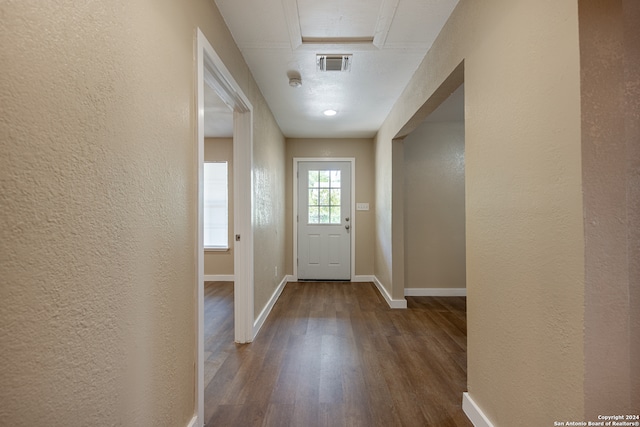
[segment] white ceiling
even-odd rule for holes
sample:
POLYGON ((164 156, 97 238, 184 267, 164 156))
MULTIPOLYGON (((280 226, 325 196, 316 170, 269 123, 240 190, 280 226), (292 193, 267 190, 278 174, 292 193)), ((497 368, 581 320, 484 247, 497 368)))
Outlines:
MULTIPOLYGON (((285 136, 300 138, 370 137, 374 136, 459 0, 215 0, 218 7, 256 81, 285 136), (317 71, 316 54, 352 54, 352 64, 349 72, 317 71), (302 86, 298 88, 289 87, 288 81, 291 76, 301 77, 302 86), (331 118, 321 114, 327 109, 334 109, 339 113, 331 118)), ((213 117, 217 112, 212 105, 213 117)))

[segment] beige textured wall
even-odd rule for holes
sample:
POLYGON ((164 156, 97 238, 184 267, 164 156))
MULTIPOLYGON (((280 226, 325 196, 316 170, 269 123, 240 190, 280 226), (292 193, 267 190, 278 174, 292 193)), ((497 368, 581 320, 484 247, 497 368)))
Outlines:
POLYGON ((255 278, 254 310, 256 318, 267 304, 278 286, 284 278, 285 274, 285 157, 285 140, 261 94, 256 92, 254 98, 260 97, 260 102, 253 103, 258 112, 254 116, 253 178, 254 194, 254 270, 255 278))
POLYGON ((204 258, 204 275, 230 275, 234 274, 234 237, 233 184, 233 138, 205 138, 204 157, 205 161, 228 161, 228 183, 229 191, 228 195, 229 219, 229 236, 228 234, 229 247, 229 251, 205 251, 204 258))
POLYGON ((464 60, 465 108, 466 224, 468 316, 468 392, 496 425, 552 425, 554 420, 581 419, 584 413, 583 384, 584 249, 581 188, 580 83, 577 3, 569 1, 554 2, 493 0, 481 2, 461 0, 376 137, 377 225, 375 263, 376 275, 396 298, 405 284, 396 280, 400 246, 396 252, 393 224, 402 218, 396 216, 390 191, 398 177, 392 169, 397 143, 391 143, 418 110, 436 93, 439 87, 464 60))
POLYGON ((405 283, 405 288, 466 288, 465 238, 464 122, 455 122, 433 123, 425 122, 404 139, 404 171, 405 283))
MULTIPOLYGON (((257 146, 278 147, 284 160, 284 140, 212 0, 161 2, 148 0, 99 2, 43 1, 0 2, 0 149, 0 325, 0 424, 16 426, 39 425, 90 426, 185 426, 194 414, 196 288, 195 257, 196 213, 194 36, 199 25, 256 109, 255 129, 266 129, 266 134, 255 133, 257 146)), ((262 196, 284 204, 283 192, 268 186, 262 196)), ((284 222, 284 214, 274 207, 273 221, 260 224, 263 230, 284 222)), ((255 162, 261 166, 266 155, 258 148, 255 162)), ((256 247, 264 247, 263 238, 256 238, 256 247)))
POLYGON ((356 178, 355 201, 369 203, 370 211, 355 211, 356 244, 355 275, 372 275, 374 270, 373 265, 374 204, 374 176, 373 143, 372 139, 287 139, 286 148, 286 262, 287 274, 293 274, 293 177, 292 170, 294 157, 352 157, 356 159, 355 180, 356 178))
POLYGON ((585 313, 585 409, 588 417, 594 418, 603 413, 637 414, 640 410, 640 263, 640 78, 638 71, 640 64, 640 4, 636 1, 579 1, 583 134, 583 175, 586 252, 585 313))

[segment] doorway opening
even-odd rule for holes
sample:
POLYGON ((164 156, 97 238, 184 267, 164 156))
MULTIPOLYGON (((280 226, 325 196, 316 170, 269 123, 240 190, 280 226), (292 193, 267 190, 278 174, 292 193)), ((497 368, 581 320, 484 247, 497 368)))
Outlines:
POLYGON ((461 85, 430 114, 403 140, 404 204, 404 242, 405 296, 466 296, 465 185, 464 85, 461 85))
MULTIPOLYGON (((467 346, 468 338, 466 268, 467 251, 466 242, 466 201, 469 197, 466 191, 466 162, 464 62, 461 62, 404 126, 393 141, 393 181, 402 187, 402 203, 393 206, 393 217, 400 218, 402 234, 401 278, 409 308, 422 304, 452 308, 451 322, 456 324, 458 340, 446 362, 456 366, 467 383, 467 346)), ((466 386, 460 385, 464 411, 467 400, 466 386)))
POLYGON ((195 34, 197 70, 196 82, 197 124, 197 142, 196 159, 198 167, 197 180, 198 204, 197 208, 196 265, 197 332, 196 371, 196 401, 197 425, 204 425, 204 252, 204 213, 205 91, 209 86, 233 112, 233 207, 233 231, 232 236, 234 244, 233 258, 234 270, 233 302, 234 322, 234 340, 239 343, 251 342, 254 336, 253 239, 252 221, 253 209, 251 202, 252 188, 252 148, 253 140, 252 105, 200 29, 195 34))

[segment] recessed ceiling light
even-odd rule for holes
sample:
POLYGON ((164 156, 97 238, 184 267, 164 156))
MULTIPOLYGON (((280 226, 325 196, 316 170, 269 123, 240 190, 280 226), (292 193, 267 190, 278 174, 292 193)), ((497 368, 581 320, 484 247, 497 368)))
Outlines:
POLYGON ((332 109, 327 109, 329 110, 326 110, 322 113, 326 116, 335 116, 337 113, 337 111, 332 109))

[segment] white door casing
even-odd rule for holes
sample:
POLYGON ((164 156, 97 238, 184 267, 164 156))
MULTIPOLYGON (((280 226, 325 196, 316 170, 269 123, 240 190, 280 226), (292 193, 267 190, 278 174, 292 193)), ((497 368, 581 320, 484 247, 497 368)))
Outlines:
POLYGON ((310 160, 297 159, 296 177, 297 187, 296 221, 297 229, 297 254, 296 258, 297 276, 298 280, 352 280, 352 237, 355 230, 354 226, 352 204, 353 199, 352 190, 352 159, 310 160))
POLYGON ((199 28, 195 30, 196 66, 197 145, 196 159, 198 170, 197 185, 198 193, 196 251, 197 300, 196 403, 195 414, 190 425, 203 426, 204 422, 204 258, 203 231, 203 180, 204 158, 204 86, 208 84, 233 110, 234 203, 234 223, 236 239, 234 247, 234 307, 235 341, 241 343, 251 342, 254 337, 254 282, 252 214, 253 216, 251 175, 253 170, 252 159, 253 135, 253 107, 242 90, 199 28))

